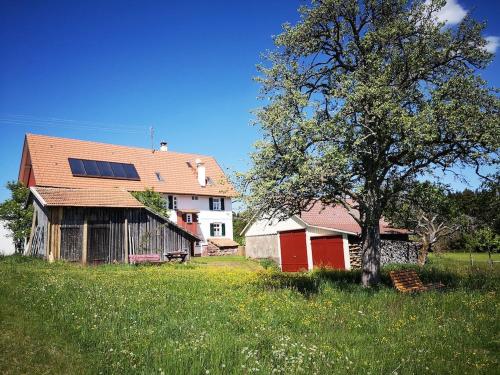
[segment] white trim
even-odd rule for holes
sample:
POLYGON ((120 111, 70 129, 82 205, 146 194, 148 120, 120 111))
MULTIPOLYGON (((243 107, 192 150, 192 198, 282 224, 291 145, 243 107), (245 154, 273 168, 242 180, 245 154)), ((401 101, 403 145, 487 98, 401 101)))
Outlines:
POLYGON ((277 233, 276 235, 278 238, 278 249, 279 259, 279 263, 280 271, 284 271, 282 269, 282 263, 281 250, 280 233, 277 233))
POLYGON ((35 187, 30 187, 30 190, 35 197, 42 205, 42 206, 46 206, 47 204, 40 194, 37 191, 35 187))
POLYGON ((312 225, 308 225, 308 227, 311 227, 320 229, 329 231, 336 232, 344 234, 359 236, 360 235, 354 232, 351 232, 343 230, 330 228, 318 226, 312 225))
POLYGON ((311 235, 307 229, 306 230, 306 250, 308 265, 308 270, 312 270, 313 268, 312 246, 311 239, 311 235))
POLYGON ((351 269, 350 260, 349 245, 348 238, 346 234, 344 234, 342 235, 343 239, 343 243, 344 263, 346 271, 351 269))

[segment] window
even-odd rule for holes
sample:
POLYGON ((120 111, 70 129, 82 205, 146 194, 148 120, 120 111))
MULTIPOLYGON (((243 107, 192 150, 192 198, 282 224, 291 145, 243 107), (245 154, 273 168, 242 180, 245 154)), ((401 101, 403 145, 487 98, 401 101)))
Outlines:
POLYGON ((209 200, 209 209, 211 210, 220 211, 224 211, 225 209, 225 205, 224 198, 218 197, 210 197, 209 200))
POLYGON ((177 198, 176 196, 168 195, 168 208, 171 209, 177 209, 177 198))
POLYGON ((198 200, 198 196, 192 196, 192 200, 198 200))
POLYGON ((213 198, 213 210, 221 210, 221 202, 220 198, 213 198))
POLYGON ((213 223, 212 226, 213 229, 212 234, 213 232, 212 236, 216 237, 220 237, 222 234, 222 228, 221 230, 222 225, 219 223, 213 223))
POLYGON ((95 177, 115 179, 140 180, 140 178, 134 165, 132 164, 103 161, 69 158, 68 158, 68 160, 73 176, 78 177, 95 177))
POLYGON ((211 223, 210 226, 210 236, 213 237, 221 237, 225 236, 225 223, 211 223))
POLYGON ((192 224, 191 223, 193 222, 193 218, 191 213, 187 213, 189 214, 186 214, 186 223, 192 224))
POLYGON ((159 173, 161 172, 155 172, 156 177, 158 181, 163 182, 164 180, 161 174, 159 173))

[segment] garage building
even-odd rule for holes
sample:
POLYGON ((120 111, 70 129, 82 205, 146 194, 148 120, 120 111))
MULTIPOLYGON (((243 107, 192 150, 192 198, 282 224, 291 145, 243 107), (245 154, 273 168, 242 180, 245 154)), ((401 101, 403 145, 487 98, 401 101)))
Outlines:
MULTIPOLYGON (((295 272, 309 270, 318 267, 349 270, 360 267, 360 235, 361 229, 346 208, 340 205, 332 206, 325 206, 318 201, 307 210, 285 220, 270 219, 259 219, 249 223, 243 231, 246 241, 246 256, 252 258, 270 258, 278 263, 283 272, 295 272)), ((381 240, 381 263, 416 263, 419 244, 409 241, 408 231, 401 229, 392 228, 384 219, 380 221, 381 240)))

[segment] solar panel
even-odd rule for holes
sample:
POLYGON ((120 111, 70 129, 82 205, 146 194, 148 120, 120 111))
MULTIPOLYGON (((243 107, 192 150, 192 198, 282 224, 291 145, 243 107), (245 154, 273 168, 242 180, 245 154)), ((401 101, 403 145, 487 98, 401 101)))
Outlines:
POLYGON ((77 175, 78 176, 87 174, 85 172, 85 171, 82 160, 78 159, 69 158, 68 160, 69 160, 70 167, 72 171, 73 175, 77 175))
POLYGON ((101 161, 97 161, 97 166, 99 170, 100 176, 105 177, 114 177, 113 172, 110 166, 110 164, 109 162, 101 161))
POLYGON ((137 180, 141 180, 134 165, 133 164, 91 160, 82 159, 68 158, 68 160, 73 176, 82 177, 95 177, 116 179, 137 180))
POLYGON ((122 164, 124 170, 127 177, 127 178, 132 179, 139 179, 139 176, 133 164, 122 164))

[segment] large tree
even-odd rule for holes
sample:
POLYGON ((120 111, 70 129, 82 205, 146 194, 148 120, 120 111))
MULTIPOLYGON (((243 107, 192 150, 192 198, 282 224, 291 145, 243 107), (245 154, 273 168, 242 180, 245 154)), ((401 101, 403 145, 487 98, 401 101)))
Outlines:
POLYGON ((438 22, 436 15, 446 1, 370 0, 321 0, 300 9, 301 19, 296 25, 285 24, 283 32, 275 38, 276 48, 267 54, 267 60, 259 68, 263 99, 268 101, 257 113, 257 122, 262 129, 263 139, 256 144, 256 150, 252 155, 253 165, 245 177, 249 208, 270 216, 286 217, 308 208, 312 201, 319 200, 327 204, 341 204, 358 209, 360 215, 352 214, 361 227, 363 272, 362 281, 366 287, 380 282, 380 244, 379 221, 390 198, 407 188, 416 176, 430 174, 437 168, 445 171, 458 166, 478 166, 498 161, 499 133, 499 98, 476 73, 493 59, 481 34, 485 26, 468 16, 458 25, 452 28, 438 22))

